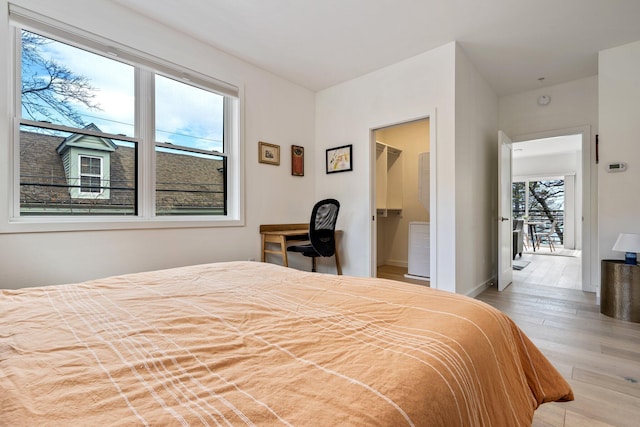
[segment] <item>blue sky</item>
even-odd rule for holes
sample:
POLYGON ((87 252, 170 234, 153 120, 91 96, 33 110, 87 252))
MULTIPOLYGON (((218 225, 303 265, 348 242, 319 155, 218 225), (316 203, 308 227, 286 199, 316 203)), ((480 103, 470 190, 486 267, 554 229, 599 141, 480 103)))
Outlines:
MULTIPOLYGON (((76 74, 86 77, 94 88, 94 102, 99 105, 100 111, 89 110, 81 103, 75 103, 77 112, 83 117, 85 124, 94 123, 104 132, 133 136, 135 107, 134 100, 134 68, 121 62, 57 42, 52 42, 42 48, 42 55, 64 65, 76 74)), ((156 136, 158 141, 208 150, 222 150, 223 97, 192 86, 157 75, 156 82, 156 136)), ((30 74, 39 70, 27 69, 23 63, 23 73, 30 74)))

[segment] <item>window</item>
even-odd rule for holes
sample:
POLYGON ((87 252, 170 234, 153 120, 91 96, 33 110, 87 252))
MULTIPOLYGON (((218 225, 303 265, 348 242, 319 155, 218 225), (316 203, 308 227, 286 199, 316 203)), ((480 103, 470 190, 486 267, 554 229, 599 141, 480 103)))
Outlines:
POLYGON ((156 116, 155 129, 156 151, 156 215, 226 215, 226 165, 225 156, 218 154, 224 152, 224 96, 162 76, 155 75, 155 108, 156 116), (174 124, 169 131, 167 124, 174 124))
POLYGON ((93 194, 102 192, 102 159, 97 157, 80 156, 80 193, 84 193, 93 194))
POLYGON ((138 222, 163 220, 174 226, 177 219, 189 222, 207 220, 207 225, 240 220, 239 106, 237 88, 124 47, 117 47, 75 30, 67 32, 64 24, 49 25, 48 19, 10 4, 10 14, 16 29, 16 67, 17 71, 15 119, 19 128, 15 140, 18 157, 14 166, 16 180, 12 220, 19 222, 35 217, 53 222, 65 216, 73 216, 76 223, 97 223, 92 217, 100 216, 107 224, 113 216, 123 216, 138 222))
POLYGON ((559 243, 563 245, 564 233, 565 181, 561 178, 549 178, 545 179, 527 179, 519 181, 514 181, 512 185, 512 206, 513 218, 526 218, 528 221, 546 223, 552 223, 555 219, 557 226, 557 235, 559 239, 559 243))
POLYGON ((22 125, 19 134, 20 157, 19 162, 19 216, 24 219, 31 217, 96 216, 123 216, 132 217, 136 215, 136 147, 137 143, 110 138, 100 138, 78 132, 94 132, 97 127, 91 126, 69 132, 48 129, 43 127, 22 125))

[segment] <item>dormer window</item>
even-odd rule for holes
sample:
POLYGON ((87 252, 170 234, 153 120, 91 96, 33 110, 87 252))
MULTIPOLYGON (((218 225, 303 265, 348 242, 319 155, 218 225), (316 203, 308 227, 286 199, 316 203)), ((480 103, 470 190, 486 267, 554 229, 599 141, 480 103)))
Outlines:
MULTIPOLYGON (((57 152, 61 156, 69 194, 72 199, 93 199, 108 200, 111 196, 110 183, 111 185, 112 155, 119 148, 111 139, 77 133, 71 135, 63 140, 57 148, 57 152)), ((89 124, 83 129, 94 132, 102 132, 95 124, 89 124)))
POLYGON ((94 157, 79 155, 80 171, 80 196, 85 195, 93 195, 102 193, 103 189, 102 183, 103 179, 102 172, 102 158, 98 157, 94 157))

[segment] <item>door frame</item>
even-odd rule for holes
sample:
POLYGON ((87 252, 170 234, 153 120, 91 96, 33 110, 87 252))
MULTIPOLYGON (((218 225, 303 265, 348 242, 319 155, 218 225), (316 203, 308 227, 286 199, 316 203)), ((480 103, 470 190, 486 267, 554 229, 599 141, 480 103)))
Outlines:
POLYGON ((383 128, 405 124, 420 120, 429 119, 429 127, 430 177, 430 199, 429 203, 430 231, 430 288, 437 288, 437 251, 438 245, 437 222, 437 175, 436 171, 437 163, 436 113, 435 108, 423 115, 405 119, 389 123, 369 127, 369 134, 370 142, 369 146, 370 168, 369 186, 370 192, 370 216, 372 219, 370 227, 370 277, 377 277, 377 220, 376 197, 376 147, 375 132, 383 128))
POLYGON ((513 246, 512 189, 512 165, 513 161, 512 154, 512 147, 513 143, 510 137, 500 130, 498 132, 498 178, 497 188, 498 196, 498 222, 497 269, 497 287, 498 291, 502 291, 512 284, 513 280, 513 246))
POLYGON ((594 164, 595 156, 595 144, 591 144, 592 135, 590 125, 552 130, 512 136, 513 143, 531 140, 574 135, 581 135, 582 141, 582 224, 581 228, 582 238, 582 291, 597 292, 596 286, 599 282, 599 269, 591 267, 599 265, 594 244, 598 242, 597 218, 597 203, 598 199, 597 170, 594 164))

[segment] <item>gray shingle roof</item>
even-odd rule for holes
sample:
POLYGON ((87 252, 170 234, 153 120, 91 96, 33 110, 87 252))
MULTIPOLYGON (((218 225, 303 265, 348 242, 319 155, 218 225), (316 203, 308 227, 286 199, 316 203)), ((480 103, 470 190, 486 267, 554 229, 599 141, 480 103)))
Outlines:
MULTIPOLYGON (((71 210, 86 214, 86 209, 91 208, 92 212, 132 214, 136 196, 135 185, 136 169, 135 165, 136 149, 119 145, 110 155, 111 160, 110 193, 109 199, 88 199, 72 198, 69 193, 62 158, 57 149, 67 138, 23 131, 20 134, 20 194, 21 212, 26 213, 61 213, 68 214, 71 210)), ((221 159, 212 160, 197 156, 157 151, 156 156, 156 171, 157 185, 156 198, 159 214, 188 213, 211 213, 211 208, 224 209, 224 184, 223 163, 221 159)))

